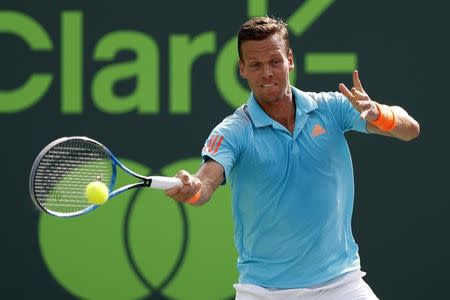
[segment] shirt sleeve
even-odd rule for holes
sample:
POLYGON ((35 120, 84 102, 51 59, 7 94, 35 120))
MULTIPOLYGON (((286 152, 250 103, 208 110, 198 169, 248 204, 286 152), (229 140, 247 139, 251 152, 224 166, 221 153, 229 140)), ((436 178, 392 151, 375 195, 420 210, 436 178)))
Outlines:
POLYGON ((341 128, 343 132, 347 131, 352 130, 364 133, 368 133, 366 124, 366 120, 360 118, 360 114, 352 105, 349 99, 342 94, 337 92, 328 94, 334 98, 327 101, 330 109, 341 128))
POLYGON ((202 152, 203 162, 205 162, 211 159, 223 166, 224 170, 225 181, 221 184, 225 184, 236 162, 239 158, 245 146, 246 136, 246 128, 248 125, 246 121, 238 116, 232 115, 227 118, 214 128, 205 142, 202 152))

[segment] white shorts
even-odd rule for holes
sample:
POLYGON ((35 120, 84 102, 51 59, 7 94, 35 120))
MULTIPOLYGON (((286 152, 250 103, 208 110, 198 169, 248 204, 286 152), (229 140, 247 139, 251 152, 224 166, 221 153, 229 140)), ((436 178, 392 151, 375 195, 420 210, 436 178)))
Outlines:
POLYGON ((378 299, 371 289, 362 278, 365 274, 364 272, 357 270, 345 274, 322 285, 316 286, 312 288, 286 289, 269 289, 250 284, 233 284, 236 291, 236 296, 235 300, 320 300, 378 300, 378 299))

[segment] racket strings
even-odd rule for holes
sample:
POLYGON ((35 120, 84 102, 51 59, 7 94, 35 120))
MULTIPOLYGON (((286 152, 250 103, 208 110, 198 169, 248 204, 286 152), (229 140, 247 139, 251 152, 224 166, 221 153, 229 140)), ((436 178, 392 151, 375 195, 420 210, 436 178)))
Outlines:
POLYGON ((83 210, 92 205, 87 200, 84 193, 87 185, 91 182, 97 180, 101 181, 108 185, 111 180, 112 174, 112 164, 109 156, 102 146, 89 141, 78 139, 72 139, 60 143, 51 148, 44 154, 37 167, 34 179, 34 192, 37 200, 45 209, 59 213, 73 213, 83 210))

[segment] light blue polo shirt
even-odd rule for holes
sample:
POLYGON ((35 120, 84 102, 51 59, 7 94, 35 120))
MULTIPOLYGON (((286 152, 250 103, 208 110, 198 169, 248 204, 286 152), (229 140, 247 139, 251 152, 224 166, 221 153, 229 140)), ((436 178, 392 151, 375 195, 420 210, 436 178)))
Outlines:
POLYGON ((247 104, 225 119, 214 129, 205 143, 202 153, 203 159, 213 159, 224 167, 226 181, 230 182, 233 200, 234 235, 238 256, 239 283, 248 283, 271 288, 303 288, 323 283, 347 272, 361 268, 357 247, 352 234, 351 226, 354 192, 352 161, 344 133, 349 130, 366 132, 366 121, 359 118, 359 114, 352 106, 348 99, 339 93, 306 93, 292 87, 296 108, 295 127, 292 134, 283 126, 269 117, 262 109, 251 94, 247 104))

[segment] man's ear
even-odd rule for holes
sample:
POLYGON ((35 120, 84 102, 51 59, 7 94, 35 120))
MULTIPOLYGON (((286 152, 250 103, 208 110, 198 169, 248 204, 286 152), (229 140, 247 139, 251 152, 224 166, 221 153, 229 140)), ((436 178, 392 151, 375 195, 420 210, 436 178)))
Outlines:
POLYGON ((244 67, 244 63, 240 58, 239 61, 239 69, 241 77, 244 77, 242 78, 247 79, 244 67))
POLYGON ((293 71, 295 67, 294 62, 293 54, 292 49, 289 49, 288 55, 289 71, 293 71))

